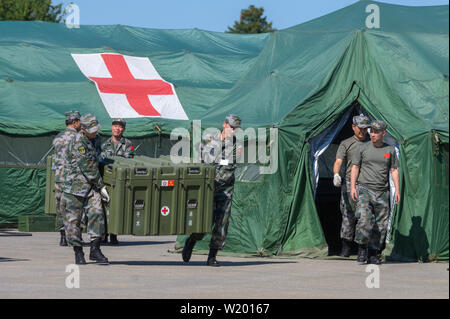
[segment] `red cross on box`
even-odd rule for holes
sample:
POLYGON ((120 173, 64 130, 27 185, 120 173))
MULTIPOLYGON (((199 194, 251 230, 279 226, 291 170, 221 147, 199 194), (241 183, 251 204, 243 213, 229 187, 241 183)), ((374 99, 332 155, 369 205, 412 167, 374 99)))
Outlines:
POLYGON ((167 206, 163 206, 161 209, 161 213, 163 216, 167 216, 170 212, 170 210, 167 206))

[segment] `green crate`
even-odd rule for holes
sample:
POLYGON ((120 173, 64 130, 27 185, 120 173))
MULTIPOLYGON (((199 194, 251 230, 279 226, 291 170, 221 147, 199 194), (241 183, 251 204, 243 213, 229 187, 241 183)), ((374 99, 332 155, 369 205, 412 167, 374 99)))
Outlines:
POLYGON ((161 160, 142 156, 138 156, 133 159, 113 158, 114 163, 106 166, 104 172, 104 181, 107 186, 111 201, 105 207, 107 214, 108 232, 118 234, 129 234, 145 236, 152 235, 172 235, 211 232, 214 183, 214 169, 213 165, 195 164, 173 164, 165 158, 161 160))
POLYGON ((103 179, 109 195, 110 195, 110 202, 104 205, 105 214, 106 214, 107 229, 108 233, 117 234, 129 234, 130 232, 124 229, 126 222, 126 207, 125 205, 126 201, 125 194, 126 196, 125 185, 128 171, 127 167, 121 166, 116 166, 108 165, 104 170, 103 179))
POLYGON ((55 232, 55 216, 18 216, 18 230, 24 232, 55 232))

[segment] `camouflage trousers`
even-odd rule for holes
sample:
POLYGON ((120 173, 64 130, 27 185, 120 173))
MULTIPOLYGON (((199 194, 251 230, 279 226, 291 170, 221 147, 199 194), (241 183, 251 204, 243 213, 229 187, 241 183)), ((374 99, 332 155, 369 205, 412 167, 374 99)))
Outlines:
POLYGON ((54 195, 56 206, 56 210, 55 229, 56 231, 60 231, 60 230, 64 229, 64 217, 61 213, 60 204, 62 193, 60 189, 59 185, 55 184, 55 188, 54 195))
POLYGON ((357 222, 355 214, 356 208, 356 202, 351 198, 350 193, 350 182, 347 181, 343 183, 342 182, 341 191, 340 208, 342 216, 342 222, 341 226, 340 237, 347 240, 352 241, 354 240, 355 230, 356 224, 357 222))
POLYGON ((358 199, 356 211, 356 217, 358 220, 355 233, 355 242, 362 245, 368 244, 370 249, 381 249, 386 237, 388 223, 390 211, 390 194, 389 190, 383 191, 373 191, 359 184, 358 193, 358 199))
MULTIPOLYGON (((213 220, 212 235, 211 240, 209 245, 210 249, 216 249, 220 250, 224 247, 228 230, 230 215, 231 217, 232 195, 232 191, 228 190, 226 194, 221 192, 214 194, 213 220)), ((195 240, 198 241, 204 238, 205 233, 195 233, 190 236, 195 240)))
MULTIPOLYGON (((57 231, 64 230, 64 216, 62 215, 60 207, 61 197, 63 193, 60 189, 59 185, 55 184, 55 197, 56 209, 55 230, 57 231)), ((86 228, 87 222, 87 217, 84 210, 83 209, 83 213, 81 222, 81 226, 82 228, 86 228)))
POLYGON ((100 193, 92 190, 86 198, 66 193, 62 193, 60 206, 64 219, 64 225, 66 237, 69 244, 73 246, 82 246, 82 237, 81 235, 82 229, 81 225, 83 217, 83 211, 87 219, 87 233, 91 241, 97 238, 102 238, 105 233, 105 222, 100 193))

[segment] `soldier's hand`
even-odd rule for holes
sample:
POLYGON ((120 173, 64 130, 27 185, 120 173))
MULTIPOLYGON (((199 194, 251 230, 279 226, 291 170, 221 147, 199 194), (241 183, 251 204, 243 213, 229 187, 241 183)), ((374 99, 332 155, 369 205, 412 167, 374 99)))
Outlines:
POLYGON ((356 190, 357 189, 353 188, 352 187, 350 195, 354 202, 355 201, 356 203, 358 195, 356 190))
POLYGON ((341 178, 339 174, 334 174, 333 183, 335 187, 340 187, 342 182, 341 178))
POLYGON ((394 198, 395 196, 395 204, 398 204, 400 201, 400 195, 396 190, 395 194, 394 198))
POLYGON ((107 204, 110 200, 110 198, 108 193, 106 189, 106 187, 103 187, 101 190, 100 195, 101 193, 102 200, 106 202, 107 204))

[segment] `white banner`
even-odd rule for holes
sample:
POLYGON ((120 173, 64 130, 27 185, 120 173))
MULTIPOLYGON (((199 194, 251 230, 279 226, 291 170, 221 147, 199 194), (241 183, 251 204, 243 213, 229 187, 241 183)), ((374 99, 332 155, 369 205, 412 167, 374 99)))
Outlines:
POLYGON ((180 120, 189 120, 178 98, 173 85, 162 78, 158 73, 151 62, 147 57, 135 57, 118 54, 103 53, 101 54, 71 54, 83 74, 96 84, 97 90, 106 109, 111 118, 122 118, 155 117, 180 120))

